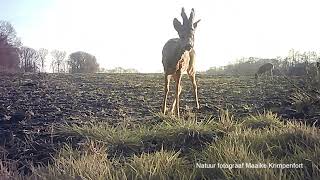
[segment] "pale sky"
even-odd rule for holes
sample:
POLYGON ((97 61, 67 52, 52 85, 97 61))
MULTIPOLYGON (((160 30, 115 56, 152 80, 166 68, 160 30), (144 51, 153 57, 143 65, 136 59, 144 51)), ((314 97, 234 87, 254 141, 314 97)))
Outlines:
POLYGON ((24 45, 32 47, 36 49, 41 48, 64 50, 70 53, 80 50, 95 55, 101 67, 109 69, 119 66, 126 68, 134 68, 142 72, 162 72, 161 51, 166 41, 178 36, 173 27, 172 20, 176 17, 180 20, 181 7, 185 7, 188 16, 191 8, 195 8, 196 20, 201 19, 195 35, 196 65, 197 70, 205 70, 213 66, 225 65, 241 57, 254 57, 273 58, 277 56, 286 56, 291 48, 302 51, 313 51, 320 52, 320 0, 314 0, 192 0, 116 0, 112 1, 108 0, 0 0, 0 19, 10 21, 15 28, 24 45))

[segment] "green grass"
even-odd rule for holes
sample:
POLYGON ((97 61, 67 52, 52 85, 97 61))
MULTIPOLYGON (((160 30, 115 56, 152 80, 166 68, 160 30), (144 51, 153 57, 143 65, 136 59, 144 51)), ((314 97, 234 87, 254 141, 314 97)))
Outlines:
POLYGON ((259 114, 255 116, 251 115, 243 120, 242 125, 245 128, 257 129, 272 128, 279 128, 284 126, 280 119, 277 115, 270 112, 264 112, 263 114, 259 114))
POLYGON ((133 154, 139 154, 143 152, 153 152, 165 147, 165 150, 182 150, 183 152, 187 152, 193 148, 200 148, 206 144, 216 140, 218 136, 216 132, 217 128, 213 128, 220 123, 214 123, 213 121, 209 120, 198 121, 192 118, 185 120, 177 119, 173 117, 166 116, 162 116, 159 123, 154 125, 142 124, 128 127, 126 122, 115 127, 106 123, 90 124, 80 126, 76 125, 63 126, 58 128, 60 133, 63 134, 67 133, 72 136, 79 136, 88 139, 105 143, 109 150, 110 154, 117 156, 121 155, 125 156, 129 156, 133 154))
POLYGON ((219 142, 212 144, 200 153, 199 160, 206 163, 223 163, 230 164, 253 163, 282 163, 287 164, 296 163, 298 164, 303 163, 305 168, 301 169, 256 169, 249 169, 245 168, 235 169, 206 169, 201 172, 201 175, 206 177, 231 178, 242 177, 239 179, 279 179, 279 177, 287 179, 300 179, 320 177, 320 172, 318 168, 320 167, 320 144, 319 129, 301 124, 291 123, 279 128, 279 127, 260 129, 239 129, 231 133, 219 142))
POLYGON ((193 174, 187 161, 183 158, 179 157, 180 152, 166 151, 162 149, 160 151, 153 153, 143 153, 138 156, 134 155, 126 164, 127 172, 129 179, 159 179, 163 180, 170 179, 192 179, 194 174, 193 174))
POLYGON ((83 179, 95 179, 99 180, 110 179, 124 179, 126 176, 121 165, 117 159, 108 159, 107 156, 105 147, 94 143, 88 143, 90 144, 85 151, 80 151, 67 146, 64 147, 55 158, 55 163, 46 167, 35 167, 33 170, 33 178, 38 179, 83 179))
POLYGON ((162 149, 158 152, 152 153, 143 153, 140 155, 135 155, 130 158, 125 163, 116 158, 109 159, 107 157, 105 148, 96 144, 91 146, 87 153, 84 153, 73 149, 68 146, 62 149, 55 159, 55 163, 46 167, 33 168, 33 176, 29 178, 40 179, 95 179, 99 180, 108 179, 112 180, 115 179, 163 179, 161 180, 170 179, 193 179, 193 173, 188 166, 188 162, 179 156, 179 152, 166 151, 162 149))
POLYGON ((100 123, 96 124, 89 124, 80 126, 78 125, 74 125, 58 127, 58 131, 62 134, 66 133, 70 135, 83 137, 92 140, 105 143, 112 152, 122 155, 124 154, 139 153, 140 149, 143 145, 141 141, 141 137, 147 135, 151 133, 150 129, 144 126, 135 127, 134 129, 129 128, 122 124, 115 127, 110 125, 106 123, 100 123))
MULTIPOLYGON (((116 126, 112 126, 105 123, 101 123, 82 125, 72 125, 58 128, 59 133, 82 137, 85 141, 77 148, 66 145, 54 158, 54 164, 33 168, 33 174, 28 178, 39 179, 170 179, 292 179, 320 179, 320 132, 318 128, 296 123, 285 123, 275 114, 268 112, 236 120, 226 111, 221 111, 219 119, 206 118, 202 120, 198 120, 190 113, 186 119, 178 119, 161 115, 156 116, 160 122, 153 124, 137 124, 133 126, 129 121, 116 126), (235 163, 239 167, 243 163, 250 163, 255 164, 259 163, 266 164, 273 163, 280 164, 303 163, 303 169, 273 168, 231 168, 235 163), (230 168, 197 168, 196 164, 224 164, 230 166, 230 168)), ((20 175, 12 171, 16 176, 20 175)))

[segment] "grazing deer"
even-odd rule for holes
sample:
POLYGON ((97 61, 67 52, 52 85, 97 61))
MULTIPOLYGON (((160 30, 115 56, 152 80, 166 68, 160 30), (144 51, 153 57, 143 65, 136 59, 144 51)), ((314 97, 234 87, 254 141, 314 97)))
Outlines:
POLYGON ((169 39, 164 46, 162 52, 162 61, 164 69, 165 77, 165 91, 162 109, 162 111, 165 115, 166 111, 167 98, 169 91, 169 87, 171 76, 175 81, 175 98, 172 107, 171 112, 176 114, 179 119, 179 97, 182 89, 181 84, 181 78, 183 73, 187 73, 189 77, 192 82, 193 88, 193 92, 196 103, 196 106, 199 110, 199 105, 197 91, 197 86, 195 76, 195 65, 194 36, 195 30, 200 20, 194 22, 194 18, 195 14, 193 7, 192 9, 189 18, 187 16, 185 12, 184 8, 182 8, 181 15, 183 19, 183 24, 176 18, 174 18, 173 23, 174 28, 178 32, 179 38, 169 39))
POLYGON ((262 74, 269 73, 270 73, 271 78, 273 78, 273 73, 274 65, 270 63, 267 63, 263 65, 259 67, 259 68, 256 74, 255 75, 255 79, 258 79, 258 76, 262 74))

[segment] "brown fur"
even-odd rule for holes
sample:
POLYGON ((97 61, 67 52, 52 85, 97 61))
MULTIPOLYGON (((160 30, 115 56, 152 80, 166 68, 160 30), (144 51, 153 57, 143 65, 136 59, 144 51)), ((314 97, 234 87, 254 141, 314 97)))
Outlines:
POLYGON ((195 77, 195 73, 194 62, 195 52, 193 48, 194 42, 193 35, 199 21, 193 23, 194 15, 194 9, 191 10, 190 18, 188 19, 185 13, 183 7, 182 10, 181 15, 183 19, 183 25, 175 18, 173 22, 174 26, 178 33, 180 38, 170 39, 165 45, 162 52, 162 61, 164 69, 165 75, 165 94, 163 102, 162 112, 165 114, 166 112, 166 105, 169 88, 170 79, 173 78, 176 83, 175 99, 172 106, 171 112, 176 114, 179 118, 179 97, 182 89, 181 84, 181 77, 183 73, 187 73, 192 82, 193 86, 193 90, 197 108, 199 108, 199 105, 197 93, 197 87, 195 77), (183 39, 180 37, 184 37, 183 39))
POLYGON ((269 72, 270 72, 271 78, 273 75, 273 73, 272 72, 274 67, 273 64, 269 63, 267 63, 263 65, 259 67, 259 68, 256 74, 255 73, 255 78, 257 79, 259 75, 269 72))

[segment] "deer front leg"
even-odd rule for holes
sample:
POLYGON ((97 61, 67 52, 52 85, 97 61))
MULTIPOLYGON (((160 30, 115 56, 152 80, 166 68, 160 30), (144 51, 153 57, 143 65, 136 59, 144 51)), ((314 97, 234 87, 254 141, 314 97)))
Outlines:
POLYGON ((171 76, 166 74, 165 76, 165 80, 164 93, 165 91, 163 102, 162 111, 164 115, 166 112, 166 107, 167 97, 169 92, 170 78, 171 76))
POLYGON ((200 108, 198 99, 197 86, 195 77, 195 73, 191 74, 190 73, 189 77, 192 82, 193 87, 193 91, 194 97, 196 104, 196 108, 198 109, 200 108))
MULTIPOLYGON (((171 110, 171 113, 172 115, 175 111, 176 107, 176 97, 175 97, 173 102, 171 110)), ((182 90, 182 86, 180 81, 180 87, 178 92, 179 98, 182 90)))
POLYGON ((175 98, 174 102, 175 102, 173 107, 171 108, 174 109, 175 113, 175 115, 179 118, 180 118, 179 107, 180 103, 179 105, 180 100, 181 84, 181 74, 177 74, 175 78, 176 85, 175 94, 175 98))

